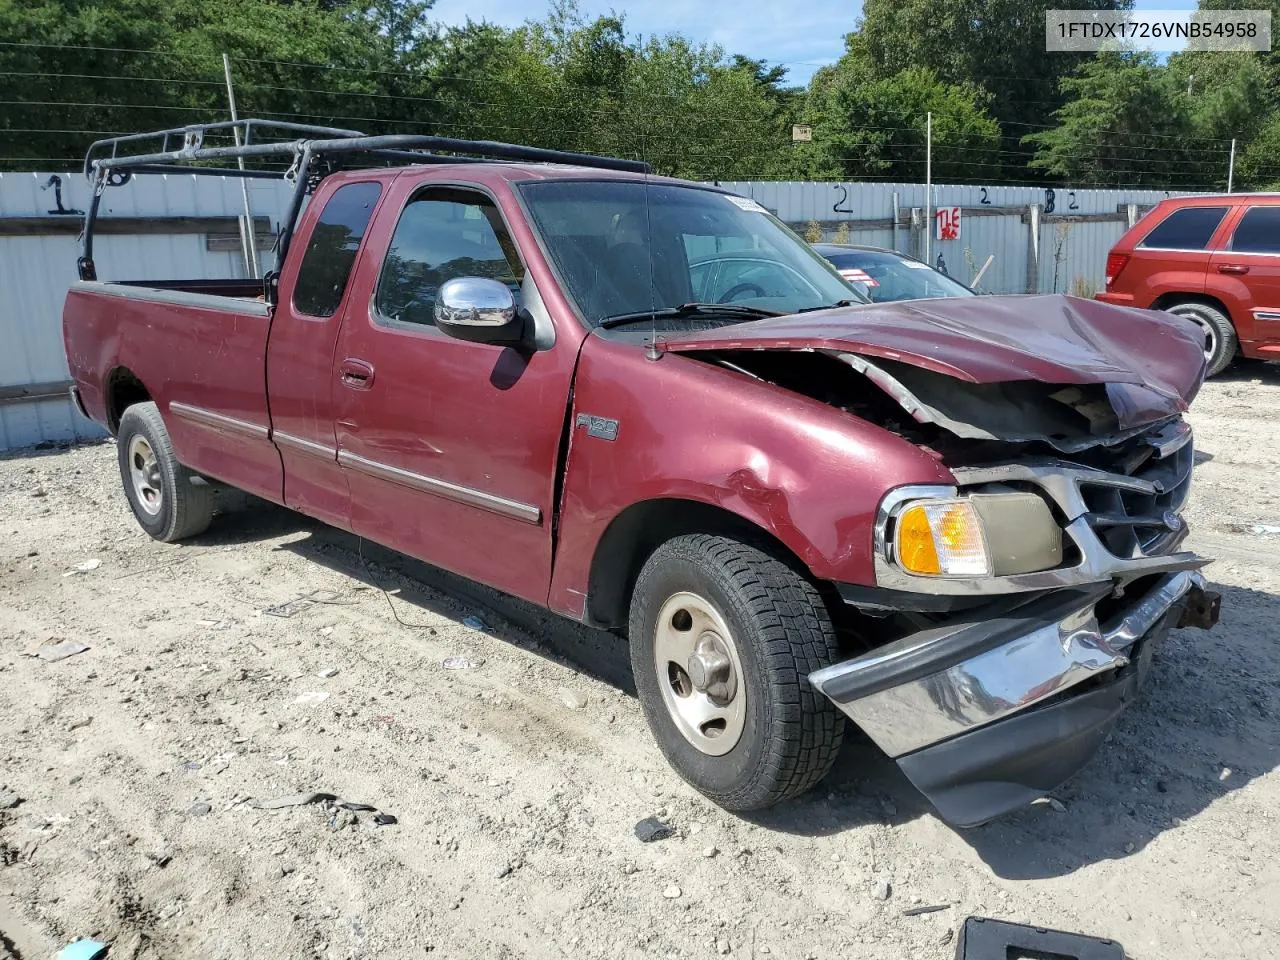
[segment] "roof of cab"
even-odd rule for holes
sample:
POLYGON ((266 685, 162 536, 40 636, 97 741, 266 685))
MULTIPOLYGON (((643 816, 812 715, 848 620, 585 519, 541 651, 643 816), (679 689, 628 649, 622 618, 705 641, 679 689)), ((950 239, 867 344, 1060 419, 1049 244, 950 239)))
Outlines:
POLYGON ((1165 197, 1156 206, 1220 206, 1227 203, 1260 202, 1265 205, 1280 204, 1280 193, 1275 192, 1199 194, 1165 197))
POLYGON ((668 184, 694 187, 724 193, 730 192, 715 185, 656 175, 566 164, 506 162, 448 162, 346 170, 332 176, 342 181, 378 179, 388 181, 405 176, 456 182, 470 182, 489 186, 548 180, 576 180, 589 181, 612 180, 668 184))

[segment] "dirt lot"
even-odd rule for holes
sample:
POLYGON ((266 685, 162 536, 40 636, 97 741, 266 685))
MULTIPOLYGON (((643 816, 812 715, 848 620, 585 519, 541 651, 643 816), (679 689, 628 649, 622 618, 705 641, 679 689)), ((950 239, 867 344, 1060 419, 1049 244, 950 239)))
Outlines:
POLYGON ((1192 508, 1193 547, 1220 558, 1209 572, 1225 594, 1222 625, 1212 633, 1180 631, 1162 649, 1145 701, 1127 714, 1095 763, 1046 803, 967 833, 944 827, 894 767, 861 738, 849 743, 835 776, 802 800, 750 821, 723 813, 681 784, 652 745, 632 695, 623 645, 366 544, 272 506, 232 496, 211 532, 189 546, 160 546, 141 533, 127 510, 108 444, 0 459, 0 783, 22 801, 0 813, 0 958, 41 959, 69 940, 92 935, 112 943, 111 958, 610 957, 944 958, 953 955, 957 926, 972 912, 1115 937, 1137 958, 1280 956, 1280 651, 1280 367, 1248 366, 1206 386, 1194 415, 1201 453, 1192 508), (398 822, 317 805, 258 810, 252 802, 315 790, 374 805, 398 822), (48 638, 81 641, 89 650, 54 663, 27 655, 48 638), (670 819, 678 835, 641 845, 632 827, 650 814, 670 819), (446 657, 470 657, 470 668, 445 669, 446 657), (925 904, 945 909, 909 918, 903 911, 925 904))

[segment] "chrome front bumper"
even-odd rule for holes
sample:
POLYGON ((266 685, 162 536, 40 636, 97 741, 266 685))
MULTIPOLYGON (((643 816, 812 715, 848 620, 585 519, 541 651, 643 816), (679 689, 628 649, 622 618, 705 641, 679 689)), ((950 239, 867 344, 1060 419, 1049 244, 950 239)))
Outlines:
MULTIPOLYGON (((1111 591, 1110 584, 1065 591, 995 611, 985 610, 981 618, 963 618, 911 635, 864 655, 810 674, 810 682, 871 737, 928 794, 912 770, 921 766, 918 757, 949 743, 984 741, 986 750, 961 750, 976 757, 991 747, 1019 716, 1037 712, 1048 701, 1069 706, 1073 697, 1133 673, 1129 664, 1181 617, 1190 593, 1202 597, 1205 580, 1197 570, 1169 572, 1104 622, 1099 622, 1095 608, 1111 591)), ((1058 785, 1032 777, 1040 794, 1058 785)), ((1008 799, 1026 792, 1003 792, 997 806, 1009 807, 1008 799)), ((1015 807, 1039 794, 1035 792, 1011 805, 1015 807)), ((1069 738, 1072 731, 1062 726, 1059 736, 1069 738)), ((1043 742, 1026 749, 1045 750, 1043 742)), ((931 796, 945 816, 948 812, 931 796)))

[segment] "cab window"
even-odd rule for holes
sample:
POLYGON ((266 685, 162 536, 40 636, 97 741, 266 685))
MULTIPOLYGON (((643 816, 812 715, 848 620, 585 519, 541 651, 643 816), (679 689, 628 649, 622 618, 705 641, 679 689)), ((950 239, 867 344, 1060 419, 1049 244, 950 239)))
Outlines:
POLYGON ((434 326, 434 310, 440 285, 457 277, 487 277, 507 284, 518 301, 524 268, 494 203, 483 194, 457 189, 430 189, 415 196, 406 206, 397 225, 381 271, 375 295, 375 309, 380 320, 434 326))
POLYGON ((342 299, 354 265, 357 253, 381 191, 381 184, 374 182, 361 182, 342 185, 328 200, 317 221, 300 264, 293 296, 293 309, 308 316, 328 318, 335 313, 342 299))

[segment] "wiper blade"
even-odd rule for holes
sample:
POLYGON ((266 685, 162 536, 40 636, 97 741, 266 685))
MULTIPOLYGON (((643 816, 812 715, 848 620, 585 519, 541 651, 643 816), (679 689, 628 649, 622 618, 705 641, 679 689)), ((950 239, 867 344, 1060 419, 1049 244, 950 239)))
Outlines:
POLYGON ((796 311, 798 313, 812 312, 836 308, 862 305, 866 305, 871 301, 864 301, 849 299, 842 299, 829 304, 825 304, 811 307, 806 307, 796 311))
POLYGON ((720 316, 743 320, 782 316, 781 312, 740 304, 725 304, 690 302, 678 306, 621 314, 605 318, 596 325, 601 328, 608 329, 633 323, 661 318, 677 318, 697 316, 720 316))

